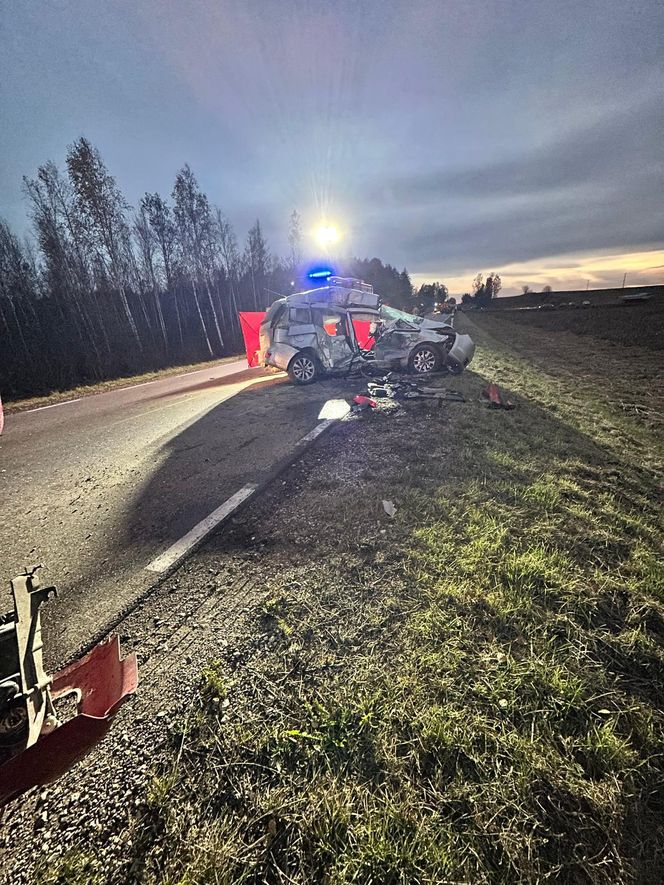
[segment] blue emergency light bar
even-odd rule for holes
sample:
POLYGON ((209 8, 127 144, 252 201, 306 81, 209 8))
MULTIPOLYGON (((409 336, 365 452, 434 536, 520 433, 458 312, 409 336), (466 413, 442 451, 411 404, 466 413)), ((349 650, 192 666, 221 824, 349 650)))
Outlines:
POLYGON ((311 271, 307 274, 308 278, 312 280, 317 280, 326 279, 333 275, 333 271, 328 268, 321 268, 319 269, 315 269, 311 271))

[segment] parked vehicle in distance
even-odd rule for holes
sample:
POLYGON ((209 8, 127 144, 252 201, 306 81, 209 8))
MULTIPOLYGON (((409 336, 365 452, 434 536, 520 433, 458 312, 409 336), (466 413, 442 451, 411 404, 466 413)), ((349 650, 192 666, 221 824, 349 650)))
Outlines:
POLYGON ((325 286, 281 298, 270 306, 260 327, 259 363, 287 371, 292 381, 298 384, 309 384, 323 375, 348 372, 364 363, 373 365, 376 369, 409 371, 424 376, 444 368, 457 375, 471 362, 476 347, 470 336, 456 332, 451 323, 415 316, 382 304, 379 295, 373 292, 372 286, 356 279, 331 277, 325 286))

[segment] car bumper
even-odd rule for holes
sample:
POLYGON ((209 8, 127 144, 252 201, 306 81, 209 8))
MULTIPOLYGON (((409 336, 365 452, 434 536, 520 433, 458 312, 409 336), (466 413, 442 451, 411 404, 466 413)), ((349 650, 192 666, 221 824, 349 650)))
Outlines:
POLYGON ((457 334, 453 345, 448 353, 448 361, 458 369, 464 370, 472 360, 475 350, 475 345, 472 339, 469 335, 461 334, 457 334))

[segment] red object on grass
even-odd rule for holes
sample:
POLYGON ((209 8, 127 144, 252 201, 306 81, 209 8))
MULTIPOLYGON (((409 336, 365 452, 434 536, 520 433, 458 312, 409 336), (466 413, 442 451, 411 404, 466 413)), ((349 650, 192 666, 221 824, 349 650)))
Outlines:
POLYGON ((244 340, 247 359, 249 367, 255 367, 259 365, 258 356, 258 352, 260 348, 259 335, 260 326, 267 312, 239 312, 241 327, 244 340))
POLYGON ((85 657, 55 674, 50 688, 54 702, 71 692, 80 692, 77 715, 40 737, 36 743, 0 766, 0 806, 35 786, 47 784, 60 777, 88 753, 107 733, 119 708, 136 690, 138 677, 136 655, 132 654, 121 660, 119 639, 117 635, 98 645, 85 657))
POLYGON ((491 407, 509 410, 514 409, 514 404, 504 398, 500 389, 495 383, 491 383, 482 391, 482 395, 488 400, 491 407))
POLYGON ((361 408, 376 408, 377 404, 375 400, 363 395, 358 395, 353 398, 353 403, 361 408))

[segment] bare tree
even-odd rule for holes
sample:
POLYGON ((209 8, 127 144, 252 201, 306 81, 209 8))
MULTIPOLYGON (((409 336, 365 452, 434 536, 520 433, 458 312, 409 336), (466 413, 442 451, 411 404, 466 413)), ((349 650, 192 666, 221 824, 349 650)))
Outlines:
POLYGON ((209 283, 209 268, 205 266, 205 256, 212 230, 212 223, 209 203, 206 196, 201 192, 195 177, 189 166, 185 164, 176 177, 173 193, 176 228, 183 268, 188 276, 209 355, 214 354, 198 297, 197 285, 201 285, 206 289, 210 310, 221 350, 224 346, 218 318, 212 299, 209 283))
POLYGON ((177 325, 180 348, 184 345, 181 313, 175 281, 176 247, 177 235, 170 208, 158 193, 150 194, 146 193, 141 202, 141 207, 146 214, 155 239, 157 250, 160 260, 160 269, 163 274, 163 282, 167 293, 172 294, 177 325))
POLYGON ((21 302, 34 292, 34 281, 31 277, 29 265, 26 260, 20 242, 11 231, 6 223, 0 220, 0 307, 4 324, 7 330, 9 342, 11 337, 9 324, 6 318, 5 309, 9 312, 17 336, 20 343, 26 363, 30 362, 30 352, 26 339, 23 319, 20 315, 21 302))
POLYGON ((294 209, 290 216, 288 238, 290 253, 290 271, 295 274, 302 260, 302 240, 301 219, 298 212, 294 209))
POLYGON ((36 229, 38 242, 45 262, 44 267, 49 295, 57 306, 63 319, 64 333, 69 339, 69 327, 73 328, 78 338, 77 350, 92 350, 96 378, 103 375, 103 359, 96 339, 100 339, 107 362, 111 353, 106 326, 93 281, 89 239, 76 205, 76 197, 70 182, 62 175, 54 164, 49 162, 39 168, 35 179, 24 178, 24 188, 30 202, 30 214, 36 229))
POLYGON ((108 172, 97 149, 82 136, 67 151, 67 166, 70 179, 76 194, 78 207, 95 250, 98 266, 109 278, 113 287, 117 290, 125 318, 138 348, 141 352, 143 347, 136 323, 128 302, 126 289, 131 250, 129 231, 125 216, 128 207, 114 179, 108 172))
MULTIPOLYGON (((244 261, 250 276, 255 310, 259 310, 258 292, 264 290, 270 257, 266 242, 263 236, 258 218, 255 223, 249 231, 245 248, 244 261)), ((269 303, 269 295, 266 302, 269 303)))
POLYGON ((241 265, 241 259, 234 230, 230 222, 217 207, 216 212, 216 227, 223 270, 229 287, 232 321, 239 333, 240 326, 238 313, 239 309, 237 299, 237 294, 241 265))
POLYGON ((149 221, 148 213, 142 201, 139 211, 134 217, 133 228, 135 239, 138 246, 142 283, 148 287, 151 294, 155 312, 164 346, 165 351, 168 352, 168 338, 161 304, 159 286, 155 266, 155 259, 157 247, 157 239, 149 221))

